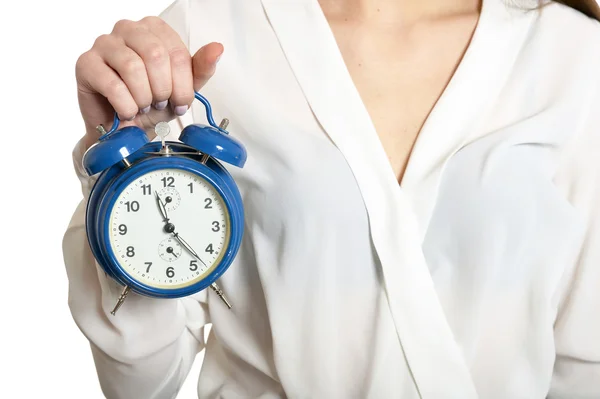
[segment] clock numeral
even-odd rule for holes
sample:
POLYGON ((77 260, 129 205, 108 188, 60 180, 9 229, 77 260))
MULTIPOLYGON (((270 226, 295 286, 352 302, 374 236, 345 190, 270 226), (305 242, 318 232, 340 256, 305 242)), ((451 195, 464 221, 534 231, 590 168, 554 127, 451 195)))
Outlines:
POLYGON ((145 262, 145 265, 147 265, 146 273, 149 273, 150 269, 151 265, 152 267, 152 262, 145 262))
POLYGON ((138 211, 140 206, 138 201, 131 201, 133 202, 127 201, 125 204, 127 208, 127 212, 136 212, 138 211))
POLYGON ((146 184, 148 185, 143 185, 141 186, 143 191, 143 195, 151 195, 152 190, 151 189, 151 184, 146 184))
POLYGON ((118 228, 119 230, 119 234, 122 235, 128 234, 127 233, 127 226, 125 224, 121 224, 121 226, 120 224, 118 228))
POLYGON ((128 248, 127 246, 127 250, 126 254, 128 257, 132 257, 135 256, 134 248, 133 246, 129 246, 128 248))
POLYGON ((175 274, 174 269, 173 267, 168 267, 166 270, 166 276, 170 278, 174 277, 175 274))
POLYGON ((190 189, 190 193, 193 193, 193 183, 189 183, 188 185, 190 189))
POLYGON ((212 243, 210 244, 209 244, 205 250, 205 252, 212 254, 214 253, 213 247, 212 243))
POLYGON ((206 204, 205 207, 205 209, 212 209, 212 199, 210 198, 205 198, 204 200, 206 204))
POLYGON ((174 177, 170 176, 166 177, 164 177, 160 180, 163 182, 163 187, 174 187, 174 177))
POLYGON ((190 263, 190 270, 192 271, 196 271, 198 269, 197 260, 191 260, 190 263))
POLYGON ((218 221, 213 221, 212 224, 213 226, 212 231, 214 232, 216 232, 220 231, 220 225, 218 221))

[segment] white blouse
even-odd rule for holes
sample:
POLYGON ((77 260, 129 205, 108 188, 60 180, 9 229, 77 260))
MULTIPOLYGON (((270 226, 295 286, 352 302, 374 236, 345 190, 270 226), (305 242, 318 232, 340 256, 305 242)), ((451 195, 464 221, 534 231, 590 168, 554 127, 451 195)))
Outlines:
MULTIPOLYGON (((98 269, 87 243, 84 224, 85 203, 96 177, 87 178, 82 168, 79 144, 72 155, 85 194, 64 236, 64 256, 70 282, 70 308, 76 322, 91 344, 102 388, 107 398, 174 398, 198 352, 207 347, 198 385, 199 398, 360 398, 539 399, 546 398, 591 399, 600 397, 600 24, 565 6, 552 4, 539 13, 509 7, 501 0, 486 0, 472 41, 452 80, 428 118, 418 138, 403 180, 399 185, 317 0, 179 0, 161 15, 184 38, 192 53, 209 41, 221 41, 226 49, 215 76, 202 91, 212 103, 216 119, 230 118, 229 131, 246 145, 249 156, 245 169, 229 168, 242 192, 246 215, 245 236, 238 256, 219 283, 235 307, 229 311, 212 291, 179 300, 152 299, 131 294, 115 318, 109 314, 122 289, 98 269), (203 340, 203 326, 213 324, 207 344, 203 340)), ((188 115, 172 124, 175 135, 182 124, 204 121, 204 107, 197 101, 188 115)))

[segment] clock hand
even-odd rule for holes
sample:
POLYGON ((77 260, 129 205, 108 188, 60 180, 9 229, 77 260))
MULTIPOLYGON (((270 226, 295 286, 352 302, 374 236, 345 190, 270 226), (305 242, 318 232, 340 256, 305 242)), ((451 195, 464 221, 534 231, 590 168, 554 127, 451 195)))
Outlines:
POLYGON ((157 191, 155 191, 156 200, 159 206, 160 211, 163 217, 163 221, 166 223, 164 227, 165 232, 171 233, 176 240, 189 252, 195 257, 205 266, 207 266, 203 260, 199 256, 191 247, 175 230, 175 226, 171 223, 169 221, 166 208, 158 195, 157 191))
POLYGON ((195 257, 205 266, 207 266, 205 263, 199 256, 191 247, 178 233, 174 232, 172 233, 175 239, 189 252, 195 257))
POLYGON ((167 247, 166 250, 167 253, 172 255, 176 258, 178 258, 178 256, 174 251, 172 247, 167 247))
MULTIPOLYGON (((187 250, 205 266, 206 265, 199 256, 189 245, 178 233, 172 232, 175 239, 187 250)), ((232 306, 225 296, 222 289, 215 283, 211 283, 211 287, 226 305, 231 310, 232 306)))
POLYGON ((162 202, 156 190, 155 192, 155 197, 160 211, 162 216, 163 216, 163 221, 166 223, 170 222, 167 214, 167 211, 165 206, 162 202))

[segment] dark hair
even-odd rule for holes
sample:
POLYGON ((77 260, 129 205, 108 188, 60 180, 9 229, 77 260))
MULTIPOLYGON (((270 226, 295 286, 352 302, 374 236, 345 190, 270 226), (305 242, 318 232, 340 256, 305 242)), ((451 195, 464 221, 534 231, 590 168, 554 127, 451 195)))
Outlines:
POLYGON ((558 3, 561 3, 577 10, 588 16, 600 21, 600 7, 596 1, 597 0, 554 0, 558 3))

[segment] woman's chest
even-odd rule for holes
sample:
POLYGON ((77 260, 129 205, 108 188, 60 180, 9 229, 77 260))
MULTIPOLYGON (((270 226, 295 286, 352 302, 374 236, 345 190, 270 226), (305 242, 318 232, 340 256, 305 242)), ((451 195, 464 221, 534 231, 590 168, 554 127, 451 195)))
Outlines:
POLYGON ((360 22, 338 17, 329 17, 332 31, 349 74, 374 125, 397 180, 401 180, 415 141, 429 114, 450 80, 466 49, 478 19, 478 12, 435 20, 425 20, 419 23, 393 24, 378 23, 370 20, 360 22))
MULTIPOLYGON (((231 118, 232 128, 248 146, 249 160, 246 169, 232 172, 242 189, 249 231, 259 231, 275 251, 284 248, 306 258, 306 268, 314 268, 318 276, 324 266, 314 261, 316 252, 337 254, 367 251, 366 257, 377 256, 377 238, 373 234, 373 215, 391 221, 400 207, 412 214, 425 199, 433 204, 429 218, 416 217, 420 230, 411 232, 415 236, 422 235, 421 246, 429 271, 441 296, 449 303, 463 292, 509 293, 516 289, 523 292, 535 285, 544 287, 536 293, 550 300, 566 267, 572 263, 579 236, 580 222, 572 207, 552 181, 550 170, 555 167, 549 146, 526 143, 532 132, 548 129, 548 120, 543 118, 496 131, 462 147, 447 159, 441 158, 429 162, 443 165, 437 184, 426 191, 418 191, 426 182, 412 181, 410 188, 388 187, 389 192, 399 191, 407 203, 397 203, 372 192, 358 181, 358 172, 376 179, 381 172, 374 164, 352 165, 345 153, 330 140, 306 104, 298 87, 283 80, 272 93, 274 98, 257 103, 242 101, 236 106, 235 101, 229 103, 237 118, 231 118), (375 207, 368 203, 368 198, 377 198, 375 207), (414 194, 427 192, 427 198, 414 194)), ((403 245, 405 238, 390 232, 385 245, 403 245)), ((365 264, 352 272, 372 276, 377 265, 365 264)), ((248 99, 243 93, 233 98, 248 99)), ((339 117, 351 118, 350 114, 339 117)))
POLYGON ((573 264, 581 227, 574 210, 551 181, 556 159, 548 154, 560 151, 561 143, 552 139, 569 135, 569 125, 561 121, 567 114, 554 105, 546 106, 530 96, 530 73, 506 86, 519 47, 515 43, 526 31, 525 26, 491 37, 497 45, 489 51, 487 38, 482 35, 431 114, 414 150, 400 189, 381 140, 335 48, 335 44, 319 18, 313 36, 301 30, 321 16, 304 8, 288 5, 266 9, 270 25, 253 31, 261 40, 244 37, 243 45, 223 65, 207 89, 215 94, 214 109, 231 120, 230 131, 247 145, 249 157, 247 167, 233 172, 242 192, 246 214, 246 233, 237 263, 224 278, 225 286, 237 287, 235 303, 259 303, 247 325, 285 329, 285 334, 272 333, 274 349, 295 347, 279 340, 287 334, 305 342, 307 336, 323 343, 323 326, 329 326, 331 348, 370 340, 366 338, 340 342, 335 332, 354 330, 342 326, 351 321, 372 327, 372 320, 383 320, 386 327, 368 331, 384 331, 399 342, 419 389, 434 396, 441 388, 457 397, 470 397, 470 371, 502 367, 489 375, 499 376, 489 389, 508 386, 512 377, 549 372, 552 362, 552 329, 557 288, 563 272, 573 264), (538 361, 522 362, 524 347, 538 361))
MULTIPOLYGON (((264 318, 255 316, 248 323, 262 322, 278 330, 278 317, 294 320, 310 316, 324 325, 339 326, 349 320, 389 320, 388 309, 376 306, 385 290, 383 262, 395 270, 418 269, 422 264, 408 261, 400 256, 382 259, 381 254, 389 248, 407 251, 409 242, 424 232, 419 248, 425 259, 424 269, 435 287, 434 299, 443 310, 443 317, 467 362, 476 369, 490 371, 489 359, 495 359, 493 389, 510 385, 514 375, 533 375, 548 371, 558 288, 563 274, 574 262, 581 234, 580 220, 565 197, 555 186, 548 171, 552 166, 546 146, 514 141, 514 137, 526 137, 528 132, 545 129, 546 123, 523 125, 523 132, 501 129, 466 145, 445 161, 437 187, 431 191, 433 206, 430 219, 418 219, 421 228, 397 234, 390 228, 384 240, 374 233, 372 215, 393 222, 400 208, 409 213, 419 206, 420 197, 413 195, 415 186, 405 191, 395 185, 407 202, 398 202, 378 196, 379 204, 367 201, 374 195, 358 183, 356 174, 343 152, 331 142, 308 110, 299 108, 292 112, 277 114, 275 124, 269 117, 269 112, 281 106, 276 102, 251 109, 255 117, 244 125, 233 117, 231 131, 242 132, 242 140, 248 143, 250 156, 246 170, 233 171, 243 193, 247 228, 239 263, 224 277, 245 287, 248 297, 236 298, 236 302, 245 303, 259 295, 265 298, 264 318), (536 371, 514 368, 522 363, 523 345, 544 357, 536 371)), ((402 278, 388 278, 386 282, 402 293, 408 288, 402 278)), ((418 289, 406 300, 421 304, 430 299, 418 289)), ((322 339, 324 332, 302 327, 298 334, 322 339)), ((363 165, 376 180, 377 169, 363 165)), ((368 336, 357 336, 356 342, 365 342, 368 336)), ((422 305, 421 315, 430 310, 422 305)))
MULTIPOLYGON (((305 87, 299 83, 286 58, 274 48, 267 53, 269 69, 252 57, 243 61, 250 66, 243 71, 229 66, 213 79, 217 88, 228 96, 215 95, 214 107, 221 116, 230 118, 230 131, 247 146, 249 156, 246 168, 232 171, 242 190, 248 225, 254 224, 276 244, 283 240, 285 245, 299 248, 308 245, 315 250, 328 251, 326 236, 342 230, 349 241, 337 241, 338 251, 352 251, 356 238, 367 241, 364 246, 374 253, 384 245, 390 247, 407 240, 394 231, 398 213, 409 214, 416 218, 418 230, 410 234, 425 255, 429 271, 439 283, 447 273, 475 284, 482 279, 495 279, 504 284, 515 284, 541 276, 555 282, 564 264, 560 264, 578 237, 571 233, 579 228, 579 221, 564 194, 552 182, 552 170, 556 169, 555 147, 544 144, 545 136, 551 141, 564 126, 553 123, 559 117, 552 111, 487 132, 490 127, 484 124, 461 128, 447 104, 436 116, 409 165, 410 177, 402 189, 392 177, 394 168, 377 148, 381 145, 364 109, 341 93, 322 92, 333 100, 351 107, 345 108, 331 104, 331 110, 307 100, 305 87), (315 110, 328 113, 327 119, 315 117, 315 110), (338 126, 325 125, 321 122, 338 122, 338 126)), ((346 90, 345 84, 339 84, 339 88, 346 90)))

